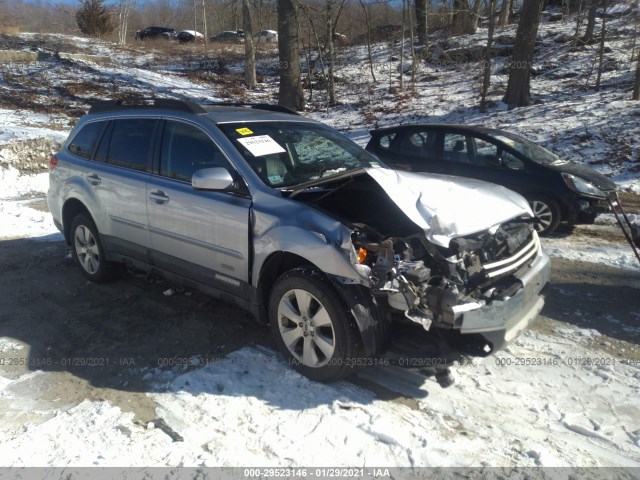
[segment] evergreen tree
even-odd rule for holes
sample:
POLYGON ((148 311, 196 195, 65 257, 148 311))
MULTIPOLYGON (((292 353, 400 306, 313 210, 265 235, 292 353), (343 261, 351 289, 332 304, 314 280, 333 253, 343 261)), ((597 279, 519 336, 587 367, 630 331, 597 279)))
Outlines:
POLYGON ((98 37, 102 36, 113 31, 115 26, 110 14, 103 4, 104 0, 82 0, 82 6, 76 14, 76 22, 81 32, 89 36, 98 37))

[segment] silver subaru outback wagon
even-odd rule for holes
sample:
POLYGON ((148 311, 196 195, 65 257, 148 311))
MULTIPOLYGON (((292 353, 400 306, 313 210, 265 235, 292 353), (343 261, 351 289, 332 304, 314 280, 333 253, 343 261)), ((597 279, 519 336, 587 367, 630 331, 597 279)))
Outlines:
POLYGON ((99 283, 114 279, 124 265, 152 272, 250 310, 260 322, 269 323, 278 346, 294 367, 312 380, 331 381, 346 377, 357 368, 383 356, 403 366, 446 365, 459 355, 488 356, 513 339, 536 318, 544 303, 542 291, 549 278, 549 259, 541 249, 527 200, 508 189, 479 181, 448 176, 395 171, 333 129, 281 108, 263 105, 224 105, 202 106, 183 101, 159 100, 125 105, 118 101, 97 103, 76 125, 61 151, 52 156, 48 201, 55 223, 62 232, 84 277, 99 283))

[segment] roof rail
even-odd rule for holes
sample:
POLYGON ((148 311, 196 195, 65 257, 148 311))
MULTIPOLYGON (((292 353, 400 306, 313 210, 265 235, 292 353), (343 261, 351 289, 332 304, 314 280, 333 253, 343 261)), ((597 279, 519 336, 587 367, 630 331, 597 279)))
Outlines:
POLYGON ((243 107, 262 110, 278 112, 292 114, 296 115, 300 115, 298 112, 287 107, 278 105, 259 103, 240 103, 242 102, 234 103, 227 103, 224 102, 220 103, 208 103, 204 106, 239 107, 243 107))
POLYGON ((154 109, 166 109, 195 114, 203 114, 207 111, 199 105, 193 102, 185 100, 158 98, 138 98, 130 100, 108 100, 96 101, 90 108, 89 113, 96 113, 127 110, 154 109))

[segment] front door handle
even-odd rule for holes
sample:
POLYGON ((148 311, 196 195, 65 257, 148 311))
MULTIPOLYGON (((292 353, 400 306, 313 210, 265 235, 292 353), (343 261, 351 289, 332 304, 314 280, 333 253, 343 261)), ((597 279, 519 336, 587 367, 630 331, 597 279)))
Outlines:
POLYGON ((88 181, 91 185, 96 186, 100 184, 101 182, 101 178, 97 175, 98 174, 92 173, 86 176, 88 181))
POLYGON ((160 204, 166 203, 169 201, 169 197, 162 191, 161 190, 157 190, 149 193, 149 197, 157 203, 160 204))

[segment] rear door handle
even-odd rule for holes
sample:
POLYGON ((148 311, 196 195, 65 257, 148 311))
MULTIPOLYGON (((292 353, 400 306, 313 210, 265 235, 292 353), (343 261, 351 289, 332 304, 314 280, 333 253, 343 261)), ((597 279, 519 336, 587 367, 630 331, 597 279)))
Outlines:
POLYGON ((169 197, 162 191, 161 190, 157 190, 149 193, 149 197, 157 203, 160 204, 166 203, 169 201, 169 197))
POLYGON ((101 183, 101 179, 97 174, 93 173, 87 175, 87 179, 90 184, 95 186, 100 184, 101 183))

